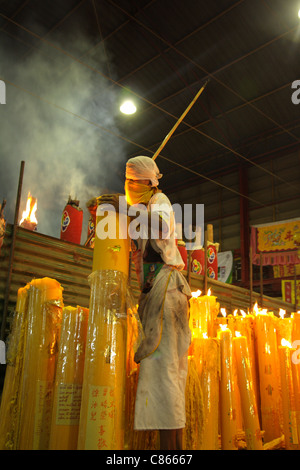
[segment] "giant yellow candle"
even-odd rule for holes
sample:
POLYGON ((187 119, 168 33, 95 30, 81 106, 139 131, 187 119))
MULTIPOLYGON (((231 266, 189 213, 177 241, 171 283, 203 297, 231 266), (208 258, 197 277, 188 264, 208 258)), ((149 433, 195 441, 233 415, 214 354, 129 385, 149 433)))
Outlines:
POLYGON ((72 307, 68 306, 63 308, 61 331, 55 381, 50 439, 49 450, 77 450, 77 445, 79 424, 82 386, 84 365, 85 350, 88 316, 88 309, 80 307, 72 307))
MULTIPOLYGON (((119 231, 115 232, 115 239, 104 240, 99 237, 99 232, 96 228, 93 268, 93 272, 89 277, 91 289, 83 383, 78 441, 78 450, 116 450, 124 448, 125 414, 126 343, 127 329, 126 302, 126 296, 128 273, 129 245, 128 237, 124 239, 118 239, 119 231)), ((108 217, 117 218, 116 224, 118 227, 122 220, 114 213, 108 217)), ((127 217, 124 221, 127 229, 127 217)))
POLYGON ((122 272, 127 276, 129 271, 129 242, 127 224, 128 223, 127 216, 123 214, 116 214, 114 211, 104 210, 108 207, 104 205, 100 205, 97 210, 95 240, 93 259, 93 272, 99 270, 114 270, 122 272), (105 208, 101 211, 101 207, 105 208))
POLYGON ((297 426, 298 436, 300 440, 300 361, 298 356, 299 350, 297 350, 291 349, 291 363, 293 382, 293 386, 295 402, 296 416, 297 426))
POLYGON ((286 311, 280 308, 279 313, 279 318, 276 318, 276 322, 275 322, 277 334, 277 343, 279 347, 281 344, 281 340, 284 339, 290 343, 292 343, 292 336, 293 324, 294 320, 293 317, 287 317, 286 315, 286 311))
POLYGON ((292 334, 292 343, 295 341, 300 341, 300 311, 297 311, 292 314, 293 321, 292 334))
POLYGON ((19 417, 21 403, 20 399, 24 354, 24 336, 27 319, 28 286, 18 289, 16 309, 11 332, 8 339, 7 362, 6 371, 1 401, 0 412, 0 450, 15 450, 17 447, 17 438, 19 430, 19 417))
POLYGON ((195 338, 200 338, 202 335, 201 331, 204 329, 207 334, 207 326, 206 317, 204 322, 201 313, 202 313, 200 309, 201 302, 200 298, 201 294, 201 290, 195 291, 197 292, 192 292, 192 296, 189 301, 190 309, 190 315, 189 324, 192 334, 192 343, 195 338))
POLYGON ((258 375, 257 362, 255 358, 255 347, 254 330, 253 326, 254 322, 254 318, 253 315, 247 314, 242 310, 240 310, 241 314, 236 316, 235 317, 234 331, 239 333, 247 338, 247 345, 249 353, 249 357, 251 368, 252 379, 254 391, 255 398, 258 405, 259 391, 259 384, 258 375))
POLYGON ((232 334, 229 328, 225 325, 220 325, 220 329, 218 332, 218 337, 220 341, 221 365, 220 396, 220 410, 221 438, 222 450, 237 450, 237 445, 236 438, 237 434, 236 411, 236 407, 235 386, 233 378, 233 368, 232 363, 233 359, 232 348, 232 334))
POLYGON ((20 416, 20 431, 18 448, 22 450, 47 450, 49 445, 53 394, 57 353, 62 311, 62 287, 56 280, 47 278, 32 280, 28 291, 28 321, 26 335, 22 389, 22 406, 20 416))
POLYGON ((279 367, 276 331, 274 325, 273 316, 264 311, 256 315, 255 322, 255 329, 257 349, 257 353, 259 368, 260 390, 261 415, 262 419, 262 428, 265 432, 263 441, 268 442, 281 436, 281 413, 282 405, 280 393, 280 374, 279 367))
POLYGON ((241 400, 243 420, 245 431, 247 447, 248 450, 262 450, 262 440, 260 430, 257 408, 255 395, 252 376, 252 372, 249 353, 246 336, 241 336, 237 335, 233 340, 233 347, 236 360, 237 374, 241 400))
POLYGON ((219 310, 219 305, 216 301, 216 296, 211 295, 211 291, 209 288, 207 295, 201 295, 201 291, 192 292, 192 296, 190 300, 190 326, 192 333, 192 338, 200 338, 203 334, 207 334, 209 338, 214 336, 214 331, 215 323, 219 310))
POLYGON ((203 405, 202 394, 198 371, 197 372, 196 361, 199 359, 195 356, 188 356, 188 371, 185 394, 186 407, 185 405, 186 413, 186 426, 183 431, 182 442, 183 440, 183 449, 199 450, 203 434, 203 405))
POLYGON ((125 439, 124 448, 127 450, 133 450, 144 449, 147 447, 143 446, 139 447, 139 437, 141 436, 141 432, 134 430, 134 419, 135 401, 139 369, 139 365, 134 360, 134 355, 141 341, 142 335, 142 326, 138 314, 138 305, 135 305, 131 298, 131 307, 128 307, 127 312, 127 352, 126 356, 127 360, 126 367, 126 397, 125 430, 125 439))
POLYGON ((219 341, 215 338, 208 338, 204 336, 201 340, 200 369, 200 381, 203 398, 203 424, 204 430, 200 450, 218 450, 219 446, 218 439, 219 406, 219 391, 220 369, 220 348, 219 341))
POLYGON ((125 306, 127 279, 123 273, 111 271, 106 272, 96 271, 90 275, 91 294, 88 325, 82 394, 78 444, 78 450, 123 450, 124 442, 125 373, 126 365, 126 321, 125 306))
POLYGON ((206 308, 208 312, 207 329, 207 333, 208 337, 213 337, 214 333, 214 326, 217 316, 219 312, 219 304, 216 300, 216 296, 212 295, 212 293, 210 289, 209 288, 207 294, 205 297, 204 295, 205 299, 206 308))
POLYGON ((214 322, 214 326, 213 337, 217 337, 217 333, 221 324, 226 325, 227 323, 227 316, 226 309, 224 308, 220 308, 220 312, 214 322))
POLYGON ((288 450, 299 450, 300 446, 297 425, 295 399, 293 387, 293 382, 291 364, 291 344, 283 339, 282 342, 282 346, 279 346, 280 372, 281 382, 283 413, 283 426, 285 441, 285 448, 288 450))

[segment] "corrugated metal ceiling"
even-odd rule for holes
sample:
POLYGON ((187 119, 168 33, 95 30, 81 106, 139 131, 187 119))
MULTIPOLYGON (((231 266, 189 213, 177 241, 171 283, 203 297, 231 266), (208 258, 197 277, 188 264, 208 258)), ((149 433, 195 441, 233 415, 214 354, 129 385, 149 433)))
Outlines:
MULTIPOLYGON (((157 160, 164 177, 162 188, 172 192, 193 178, 188 168, 213 179, 229 168, 235 169, 240 162, 261 164, 266 157, 282 148, 292 151, 298 148, 300 140, 299 109, 291 100, 291 83, 300 78, 299 59, 300 23, 297 14, 299 7, 299 0, 221 0, 209 2, 202 0, 141 0, 137 1, 89 0, 40 1, 36 0, 1 0, 0 5, 0 38, 13 52, 15 60, 22 60, 36 49, 42 49, 54 62, 58 55, 65 55, 66 67, 77 66, 90 68, 92 74, 97 74, 119 93, 119 99, 131 93, 138 106, 138 112, 128 120, 116 114, 116 103, 111 103, 111 110, 114 115, 113 137, 122 141, 124 159, 140 154, 152 155, 206 79, 211 78, 208 86, 157 160), (175 163, 183 164, 187 168, 177 171, 175 163)), ((108 123, 99 121, 99 125, 106 129, 108 123)), ((194 184, 204 180, 199 175, 194 184)), ((73 90, 75 99, 80 90, 73 90)), ((275 178, 279 176, 274 169, 275 178)))

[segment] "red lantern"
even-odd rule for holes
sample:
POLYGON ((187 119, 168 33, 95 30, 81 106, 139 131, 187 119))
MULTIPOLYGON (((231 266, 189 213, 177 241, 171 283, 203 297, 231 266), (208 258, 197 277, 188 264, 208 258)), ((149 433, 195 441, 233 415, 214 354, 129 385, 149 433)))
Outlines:
POLYGON ((65 241, 68 241, 76 244, 80 244, 81 238, 83 218, 83 212, 81 208, 79 208, 79 201, 73 200, 69 198, 67 205, 65 207, 62 215, 61 230, 60 238, 65 241))
POLYGON ((181 256, 184 263, 185 264, 184 269, 187 270, 187 250, 185 244, 186 243, 181 240, 176 240, 177 243, 177 247, 179 251, 181 256))
MULTIPOLYGON (((211 244, 207 248, 207 276, 212 279, 217 280, 218 276, 217 250, 215 246, 211 244)), ((204 250, 205 249, 201 248, 193 251, 191 255, 191 272, 195 274, 203 275, 205 267, 204 250)))

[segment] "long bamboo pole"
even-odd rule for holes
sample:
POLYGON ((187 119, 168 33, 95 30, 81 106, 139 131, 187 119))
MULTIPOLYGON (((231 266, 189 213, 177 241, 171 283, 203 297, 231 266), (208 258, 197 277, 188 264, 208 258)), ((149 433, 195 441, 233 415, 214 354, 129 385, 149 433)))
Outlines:
POLYGON ((208 245, 207 236, 207 230, 205 233, 204 250, 204 291, 205 295, 207 295, 208 287, 207 267, 207 249, 208 245))
POLYGON ((182 114, 173 127, 164 139, 163 141, 151 159, 155 160, 168 141, 175 131, 184 118, 190 110, 200 96, 204 90, 209 80, 207 80, 203 86, 200 89, 191 102, 182 114))
POLYGON ((297 274, 296 265, 294 265, 294 282, 295 298, 295 306, 294 308, 296 313, 297 309, 297 274))
POLYGON ((263 268, 262 253, 260 253, 260 296, 261 308, 263 308, 263 268))
POLYGON ((249 261, 250 277, 250 312, 252 311, 253 299, 253 273, 252 256, 252 245, 250 245, 249 261))
POLYGON ((12 236, 9 261, 9 266, 7 280, 5 293, 4 302, 3 312, 1 330, 1 340, 4 340, 5 336, 6 321, 8 308, 9 297, 11 285, 12 270, 12 266, 14 257, 15 245, 16 235, 18 224, 19 211, 21 196, 23 180, 24 169, 25 165, 25 161, 21 161, 18 188, 14 218, 14 224, 12 228, 12 236))

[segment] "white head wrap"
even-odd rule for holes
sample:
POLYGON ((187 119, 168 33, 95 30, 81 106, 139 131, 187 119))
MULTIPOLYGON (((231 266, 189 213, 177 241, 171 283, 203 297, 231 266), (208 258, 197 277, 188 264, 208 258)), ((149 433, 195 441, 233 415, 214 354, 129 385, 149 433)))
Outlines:
POLYGON ((158 180, 163 176, 160 172, 155 162, 152 158, 144 156, 138 156, 132 158, 127 161, 126 166, 126 178, 129 179, 139 180, 148 179, 151 181, 151 186, 158 186, 159 182, 158 180))

